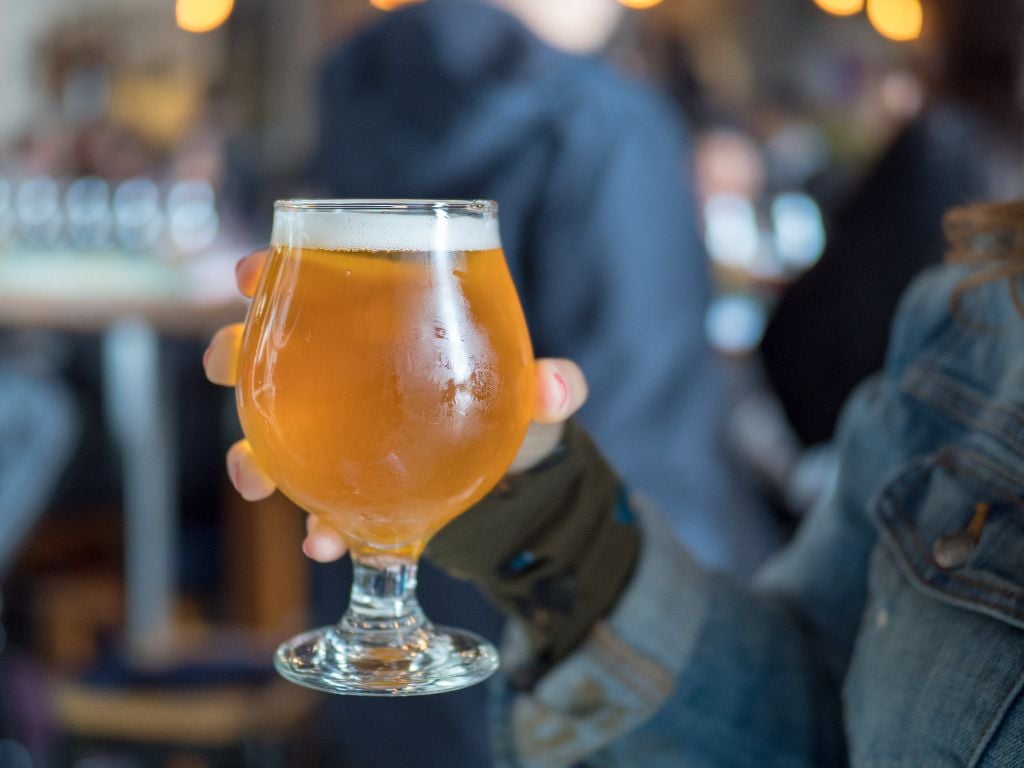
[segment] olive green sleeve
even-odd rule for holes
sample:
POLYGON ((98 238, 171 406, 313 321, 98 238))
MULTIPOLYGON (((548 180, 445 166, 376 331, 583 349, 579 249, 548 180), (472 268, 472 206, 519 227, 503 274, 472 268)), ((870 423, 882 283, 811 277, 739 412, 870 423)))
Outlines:
POLYGON ((569 421, 560 448, 539 466, 522 474, 507 477, 491 494, 440 532, 427 547, 426 556, 453 575, 474 582, 503 612, 521 618, 540 667, 553 665, 580 644, 596 622, 610 612, 629 579, 640 549, 640 530, 631 513, 620 482, 582 427, 569 421))

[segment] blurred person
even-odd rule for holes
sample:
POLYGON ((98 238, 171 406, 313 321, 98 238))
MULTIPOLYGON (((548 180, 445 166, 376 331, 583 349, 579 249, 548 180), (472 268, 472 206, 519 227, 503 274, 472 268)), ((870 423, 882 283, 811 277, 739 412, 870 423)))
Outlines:
MULTIPOLYGON (((495 688, 502 706, 494 736, 500 764, 519 768, 705 766, 792 768, 970 765, 976 768, 1014 768, 1024 757, 1024 700, 1021 683, 1024 582, 1024 531, 1019 524, 1024 480, 1024 201, 955 209, 946 218, 950 263, 919 276, 902 300, 884 373, 865 382, 846 406, 839 432, 840 473, 835 487, 804 523, 795 539, 747 584, 703 568, 675 541, 662 514, 631 496, 581 428, 568 419, 586 398, 586 383, 578 367, 566 359, 537 362, 534 422, 503 488, 452 522, 429 543, 426 556, 477 585, 515 619, 504 652, 504 685, 495 688)), ((236 489, 247 499, 263 498, 275 489, 244 441, 230 451, 228 461, 236 489)), ((236 382, 239 334, 216 335, 206 360, 210 380, 229 385, 236 382)), ((304 552, 322 562, 344 555, 345 545, 327 523, 311 517, 304 552)), ((251 296, 264 257, 257 253, 239 265, 239 287, 251 296)))
MULTIPOLYGON (((822 260, 785 293, 771 319, 761 348, 766 372, 798 437, 808 446, 831 439, 842 404, 858 382, 882 367, 891 322, 901 294, 916 273, 938 260, 942 251, 939 223, 944 210, 969 201, 1006 199, 1024 194, 1024 52, 1024 5, 1016 0, 995 0, 982 4, 964 0, 931 0, 925 10, 926 35, 930 38, 924 110, 901 131, 836 216, 828 230, 828 244, 822 260)), ((918 94, 903 87, 906 97, 917 104, 918 94)))
MULTIPOLYGON (((432 0, 393 12, 328 56, 321 73, 319 146, 314 167, 320 194, 350 198, 490 198, 500 203, 503 247, 539 354, 572 355, 587 372, 594 394, 582 418, 623 469, 630 484, 672 510, 675 529, 706 562, 748 573, 776 543, 771 519, 753 511, 720 452, 717 430, 727 408, 726 387, 702 333, 709 286, 693 194, 687 183, 688 140, 671 107, 649 90, 619 74, 595 55, 615 31, 624 10, 616 0, 432 0), (627 368, 639 374, 624 381, 627 368)), ((363 766, 405 765, 414 753, 419 766, 474 766, 490 764, 482 689, 474 689, 439 698, 398 702, 332 700, 331 753, 363 766), (378 723, 397 717, 410 725, 381 740, 378 723)), ((421 598, 436 621, 470 627, 493 639, 500 633, 500 619, 472 590, 427 568, 420 573, 421 598)), ((333 622, 343 609, 347 571, 319 571, 313 580, 316 619, 333 622)))
POLYGON ((78 420, 70 395, 63 386, 51 377, 33 374, 13 364, 0 348, 0 511, 0 579, 5 575, 17 555, 18 547, 45 509, 75 442, 78 420))
POLYGON ((39 724, 48 722, 48 714, 39 694, 42 674, 23 655, 14 651, 4 627, 3 586, 25 540, 43 515, 70 458, 79 429, 79 419, 71 396, 58 381, 24 363, 16 347, 0 336, 0 742, 8 752, 0 751, 0 764, 6 765, 5 758, 13 760, 15 750, 27 749, 23 759, 30 761, 29 751, 37 761, 42 760, 52 734, 39 724))
POLYGON ((739 486, 718 450, 718 427, 727 404, 723 384, 703 335, 703 319, 710 291, 690 177, 689 142, 671 107, 652 92, 618 74, 594 56, 616 27, 623 9, 616 0, 577 0, 553 4, 544 0, 433 0, 393 13, 328 58, 321 80, 320 148, 316 165, 323 193, 338 197, 489 198, 500 203, 503 244, 539 354, 572 354, 588 374, 594 395, 581 417, 633 486, 675 512, 676 529, 706 563, 745 570, 766 553, 768 533, 753 515, 745 519, 741 503, 723 504, 739 486), (643 373, 624 387, 620 371, 634 364, 643 373), (637 344, 640 334, 663 328, 653 343, 637 344))

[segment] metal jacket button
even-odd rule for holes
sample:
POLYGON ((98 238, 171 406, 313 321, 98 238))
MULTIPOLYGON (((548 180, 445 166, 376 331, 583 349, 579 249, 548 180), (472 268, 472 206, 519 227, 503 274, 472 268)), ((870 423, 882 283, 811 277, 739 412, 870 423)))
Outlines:
POLYGON ((937 565, 944 569, 951 569, 959 567, 967 562, 977 547, 977 541, 966 532, 962 531, 944 536, 935 541, 932 550, 933 558, 937 565))
POLYGON ((935 541, 932 548, 933 559, 938 566, 944 569, 953 569, 964 565, 971 557, 977 548, 981 533, 988 516, 990 505, 986 503, 977 503, 975 507, 974 515, 966 529, 942 536, 935 541))

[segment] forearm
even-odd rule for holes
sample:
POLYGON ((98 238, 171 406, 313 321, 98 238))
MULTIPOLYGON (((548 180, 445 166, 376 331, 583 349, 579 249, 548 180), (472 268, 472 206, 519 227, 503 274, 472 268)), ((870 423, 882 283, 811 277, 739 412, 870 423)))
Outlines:
POLYGON ((736 768, 843 768, 847 759, 840 692, 841 682, 829 665, 830 654, 793 606, 776 594, 751 589, 723 575, 709 574, 706 579, 704 608, 689 653, 675 679, 675 687, 653 716, 607 746, 610 765, 624 766, 658 764, 670 756, 677 765, 727 765, 736 768))
MULTIPOLYGON (((603 748, 611 755, 661 750, 661 758, 715 751, 729 744, 734 765, 832 765, 821 756, 840 754, 839 699, 816 636, 802 620, 800 609, 772 591, 756 591, 700 568, 677 542, 661 514, 621 497, 618 481, 578 426, 569 428, 566 454, 552 465, 516 479, 439 536, 428 554, 446 568, 479 584, 527 632, 527 650, 506 648, 504 659, 508 680, 503 740, 511 765, 568 766, 603 748), (509 566, 526 550, 521 572, 509 566)), ((624 757, 611 765, 636 765, 624 757)))

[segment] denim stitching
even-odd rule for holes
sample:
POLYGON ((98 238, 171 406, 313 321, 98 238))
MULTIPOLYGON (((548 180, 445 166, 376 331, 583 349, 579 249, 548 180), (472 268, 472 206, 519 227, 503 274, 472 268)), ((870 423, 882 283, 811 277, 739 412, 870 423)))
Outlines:
MULTIPOLYGON (((1014 621, 1024 621, 1024 614, 1020 610, 991 601, 980 595, 966 595, 960 591, 937 585, 926 574, 931 568, 922 564, 918 553, 907 549, 898 532, 889 530, 892 535, 885 537, 902 557, 897 558, 902 571, 914 582, 926 592, 938 597, 951 598, 958 602, 983 607, 1014 621)), ((941 576, 954 585, 961 582, 972 583, 969 579, 942 572, 941 576)), ((999 587, 980 583, 979 588, 985 592, 996 593, 1002 592, 999 587)), ((1012 593, 1005 593, 1006 599, 1014 600, 1012 593)), ((995 615, 993 619, 1000 620, 995 615)), ((1015 602, 1022 602, 1019 598, 1015 602)))
POLYGON ((985 485, 991 479, 983 476, 972 466, 972 462, 977 464, 1003 479, 1006 484, 1005 491, 1005 500, 1020 506, 1024 505, 1024 499, 1020 493, 1024 490, 1024 486, 1018 476, 997 461, 992 459, 981 452, 970 448, 961 448, 951 454, 955 463, 958 456, 968 460, 962 463, 956 463, 955 467, 985 485))
POLYGON ((1001 423, 990 414, 993 410, 1004 414, 1014 431, 1024 432, 1024 415, 1018 409, 1003 403, 989 401, 971 388, 934 368, 915 367, 907 372, 901 380, 901 389, 909 395, 933 405, 965 426, 975 427, 1019 453, 1024 453, 1024 441, 1016 437, 1001 423), (942 388, 934 387, 928 379, 941 380, 942 388), (964 407, 958 400, 967 401, 972 408, 964 407))
MULTIPOLYGON (((968 588, 997 594, 1015 602, 1024 602, 1024 587, 1013 589, 944 570, 933 565, 930 555, 930 549, 920 537, 918 529, 908 524, 900 527, 908 529, 906 534, 915 546, 914 551, 905 550, 904 554, 919 565, 919 578, 928 582, 933 588, 950 594, 954 594, 951 590, 938 586, 935 581, 944 581, 952 585, 962 585, 968 588)), ((966 600, 982 603, 992 608, 1013 613, 1024 619, 1024 612, 1014 610, 1010 608, 1000 608, 997 603, 985 602, 983 598, 963 595, 959 593, 954 593, 966 600)), ((893 526, 887 525, 892 531, 895 538, 902 539, 906 537, 893 526)), ((900 511, 905 508, 900 504, 900 511)))
POLYGON ((936 390, 924 383, 927 376, 933 375, 937 377, 942 375, 937 371, 917 369, 912 369, 905 374, 901 381, 900 388, 907 394, 914 398, 937 407, 940 411, 964 426, 971 426, 982 408, 970 409, 961 406, 960 402, 954 396, 964 400, 968 400, 972 406, 984 405, 972 392, 963 390, 955 392, 944 390, 936 390))
POLYGON ((916 583, 927 591, 942 597, 955 598, 966 603, 981 606, 1019 621, 1024 621, 1024 614, 1021 610, 986 599, 985 594, 973 594, 978 591, 1002 596, 1006 599, 1018 603, 1024 602, 1024 589, 1012 591, 996 585, 979 581, 957 574, 940 571, 930 564, 927 558, 927 549, 918 537, 915 528, 905 534, 887 522, 884 526, 890 535, 885 537, 897 549, 898 559, 901 569, 916 583), (915 547, 910 548, 905 540, 908 535, 915 547), (970 590, 972 594, 968 595, 957 586, 970 590), (938 581, 945 581, 947 586, 939 586, 938 581))

